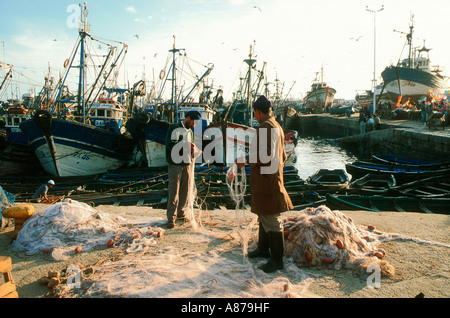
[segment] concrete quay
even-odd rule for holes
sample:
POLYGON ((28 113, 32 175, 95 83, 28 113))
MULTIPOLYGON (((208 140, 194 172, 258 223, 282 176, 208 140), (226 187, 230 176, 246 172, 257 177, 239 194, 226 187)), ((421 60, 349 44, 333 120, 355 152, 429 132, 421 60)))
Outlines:
POLYGON ((348 148, 356 151, 364 157, 376 154, 392 154, 419 160, 438 162, 443 162, 450 161, 450 126, 435 128, 430 128, 420 121, 410 120, 404 120, 382 119, 381 129, 360 134, 359 121, 358 114, 354 114, 349 118, 327 114, 312 114, 310 115, 300 115, 294 120, 290 124, 288 128, 297 130, 300 135, 304 135, 319 136, 323 138, 331 139, 344 148, 348 148))

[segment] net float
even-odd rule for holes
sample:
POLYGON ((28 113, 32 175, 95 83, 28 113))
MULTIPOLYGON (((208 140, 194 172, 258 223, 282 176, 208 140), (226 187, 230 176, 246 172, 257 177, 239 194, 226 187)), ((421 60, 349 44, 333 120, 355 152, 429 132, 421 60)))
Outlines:
POLYGON ((322 259, 323 263, 328 264, 329 264, 333 263, 334 259, 330 257, 326 257, 322 259))
POLYGON ((311 262, 312 260, 312 256, 310 252, 309 251, 305 251, 305 257, 308 262, 311 262))
POLYGON ((376 228, 374 226, 370 225, 367 227, 369 230, 373 230, 376 228))
POLYGON ((380 252, 378 251, 374 253, 374 256, 379 257, 377 258, 381 259, 385 256, 380 252))
POLYGON ((337 240, 336 242, 336 246, 340 249, 343 249, 344 248, 344 244, 341 240, 337 240))
POLYGON ((76 247, 75 252, 77 253, 81 253, 82 252, 82 248, 83 247, 80 246, 76 247))
POLYGON ((112 247, 114 243, 114 241, 115 240, 111 239, 107 242, 107 246, 109 247, 112 247))

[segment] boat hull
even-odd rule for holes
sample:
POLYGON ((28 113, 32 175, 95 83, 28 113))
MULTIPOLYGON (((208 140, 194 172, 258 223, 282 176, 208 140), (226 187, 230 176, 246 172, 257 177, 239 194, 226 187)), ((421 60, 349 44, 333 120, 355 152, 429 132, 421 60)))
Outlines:
POLYGON ((363 210, 377 212, 387 211, 408 212, 436 213, 443 214, 449 214, 448 207, 450 203, 450 198, 420 198, 422 199, 407 197, 389 197, 381 195, 366 195, 362 196, 358 195, 336 195, 326 194, 327 206, 334 209, 363 210))
POLYGON ((306 98, 306 107, 309 108, 318 109, 330 107, 333 105, 334 99, 336 92, 336 90, 330 87, 325 87, 327 88, 322 88, 314 90, 308 93, 307 97, 306 98))
POLYGON ((383 92, 391 101, 395 103, 399 102, 399 97, 401 96, 400 104, 409 100, 414 103, 417 103, 419 99, 427 98, 431 95, 440 95, 445 94, 447 80, 441 76, 436 75, 419 69, 389 66, 381 73, 384 83, 384 87, 383 92))
POLYGON ((61 177, 76 176, 84 176, 103 173, 109 170, 114 170, 126 165, 131 156, 134 145, 131 139, 119 133, 115 133, 104 129, 76 122, 57 119, 52 119, 48 126, 44 128, 39 127, 34 120, 29 120, 22 123, 20 127, 27 136, 34 151, 44 170, 52 175, 61 177))

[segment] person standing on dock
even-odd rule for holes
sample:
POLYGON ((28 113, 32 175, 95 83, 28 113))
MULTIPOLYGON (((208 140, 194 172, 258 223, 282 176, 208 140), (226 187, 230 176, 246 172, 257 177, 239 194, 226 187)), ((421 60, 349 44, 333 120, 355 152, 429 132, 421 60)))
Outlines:
POLYGON ((47 195, 49 189, 51 189, 55 184, 56 183, 52 180, 49 180, 46 184, 42 184, 35 193, 32 197, 32 199, 37 201, 38 203, 43 202, 50 202, 50 201, 47 195))
POLYGON ((197 111, 189 111, 182 122, 173 124, 169 127, 165 142, 166 150, 166 160, 168 164, 168 201, 167 210, 168 228, 174 228, 175 219, 184 219, 184 212, 188 199, 190 182, 193 177, 194 152, 196 151, 192 128, 194 128, 197 121, 201 119, 201 114, 197 111))
POLYGON ((366 123, 366 118, 365 113, 363 109, 360 110, 359 118, 360 134, 364 134, 365 133, 366 123))
MULTIPOLYGON (((271 102, 264 96, 260 96, 253 105, 255 117, 260 125, 251 146, 250 155, 246 158, 250 165, 251 207, 251 211, 258 215, 259 226, 258 243, 257 249, 248 253, 248 258, 264 257, 269 258, 268 262, 264 264, 261 269, 268 274, 284 267, 283 261, 284 247, 284 231, 282 222, 281 213, 291 210, 293 206, 292 202, 284 186, 283 175, 283 168, 287 158, 284 146, 284 133, 282 128, 273 116, 271 116, 271 102)), ((236 159, 237 166, 241 168, 244 164, 243 157, 236 159)))

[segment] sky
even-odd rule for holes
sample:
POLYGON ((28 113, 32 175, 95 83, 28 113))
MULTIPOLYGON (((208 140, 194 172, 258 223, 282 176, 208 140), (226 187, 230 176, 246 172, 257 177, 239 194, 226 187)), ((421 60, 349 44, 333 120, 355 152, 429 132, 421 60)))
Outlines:
MULTIPOLYGON (((378 85, 381 81, 381 73, 386 66, 397 63, 398 59, 406 57, 405 34, 393 31, 409 32, 410 15, 414 15, 415 31, 413 41, 414 46, 421 47, 424 41, 429 48, 432 65, 440 65, 444 75, 450 75, 450 41, 447 36, 450 25, 450 1, 445 0, 258 0, 89 0, 87 4, 89 12, 88 19, 92 36, 127 43, 128 51, 124 65, 123 82, 135 82, 145 76, 149 80, 158 75, 165 64, 176 35, 176 47, 185 49, 186 54, 201 65, 214 64, 214 68, 209 77, 215 88, 223 87, 225 99, 230 100, 239 83, 238 79, 243 69, 243 60, 248 57, 250 45, 254 45, 258 70, 266 62, 266 80, 272 84, 276 78, 284 85, 284 94, 290 93, 290 98, 301 98, 305 96, 317 74, 323 66, 323 80, 337 91, 336 98, 354 99, 357 91, 371 89, 374 71, 374 25, 376 25, 375 69, 378 85), (383 10, 376 13, 367 10, 378 11, 383 5, 383 10)), ((78 36, 78 29, 73 26, 74 14, 73 8, 78 6, 78 2, 63 0, 2 0, 0 25, 0 61, 14 65, 15 69, 24 75, 22 82, 40 86, 50 67, 55 77, 63 68, 64 61, 69 57, 78 36)))

